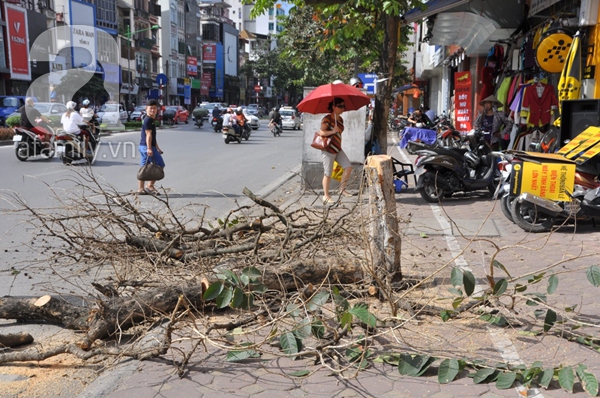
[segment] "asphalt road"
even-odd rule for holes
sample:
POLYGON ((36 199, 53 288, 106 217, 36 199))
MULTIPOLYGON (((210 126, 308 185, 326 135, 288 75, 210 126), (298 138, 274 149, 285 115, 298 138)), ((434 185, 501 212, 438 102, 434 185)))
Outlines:
MULTIPOLYGON (((281 137, 273 137, 266 127, 266 121, 262 120, 262 126, 253 132, 249 140, 238 143, 225 144, 221 135, 214 132, 208 123, 199 129, 192 124, 181 124, 173 128, 159 130, 157 134, 158 144, 164 150, 166 178, 156 184, 160 191, 167 193, 173 206, 206 205, 206 217, 216 219, 230 210, 237 207, 236 202, 245 199, 241 191, 245 186, 254 192, 258 192, 299 165, 301 161, 302 131, 285 130, 281 137)), ((18 195, 33 207, 52 207, 58 203, 52 192, 67 196, 74 185, 73 178, 87 166, 66 166, 58 159, 32 159, 25 162, 18 161, 11 146, 0 147, 0 169, 2 173, 0 188, 0 265, 0 295, 28 295, 44 291, 43 287, 38 288, 22 274, 15 278, 15 270, 25 270, 29 261, 37 255, 24 245, 37 233, 33 227, 25 223, 26 218, 10 212, 14 207, 14 195, 18 195)), ((137 191, 136 173, 139 168, 140 155, 137 150, 140 132, 127 132, 103 137, 92 171, 97 180, 123 194, 137 191)), ((148 196, 141 198, 143 204, 150 206, 154 198, 148 196)))

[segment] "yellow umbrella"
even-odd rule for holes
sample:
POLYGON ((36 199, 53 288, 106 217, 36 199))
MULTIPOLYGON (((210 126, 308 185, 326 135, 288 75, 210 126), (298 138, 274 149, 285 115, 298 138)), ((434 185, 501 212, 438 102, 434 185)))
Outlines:
POLYGON ((573 41, 558 83, 559 102, 562 110, 562 101, 566 100, 579 99, 580 97, 581 83, 581 58, 580 39, 579 32, 573 37, 573 41))

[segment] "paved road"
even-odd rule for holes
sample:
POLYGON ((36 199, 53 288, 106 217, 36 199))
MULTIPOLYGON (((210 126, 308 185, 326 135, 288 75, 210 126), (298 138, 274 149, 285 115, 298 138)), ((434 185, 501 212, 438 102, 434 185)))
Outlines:
MULTIPOLYGON (((561 260, 584 256, 555 266, 552 270, 559 273, 561 281, 555 293, 549 299, 549 303, 562 308, 578 303, 579 317, 594 324, 600 315, 597 291, 586 280, 585 269, 600 260, 597 250, 598 231, 590 225, 579 225, 576 234, 571 227, 555 234, 528 235, 505 219, 499 207, 486 195, 458 196, 445 202, 443 206, 426 204, 412 189, 412 180, 410 188, 396 197, 403 238, 403 271, 407 277, 427 275, 448 262, 473 271, 480 287, 484 282, 489 261, 494 252, 492 242, 502 248, 496 258, 514 275, 526 275, 561 260), (481 240, 472 240, 476 232, 481 240)), ((579 387, 572 395, 556 387, 541 392, 520 386, 507 390, 499 390, 493 385, 476 385, 469 379, 463 377, 447 385, 439 385, 436 377, 410 378, 400 376, 396 368, 388 365, 378 364, 351 381, 341 379, 322 369, 307 379, 296 379, 284 376, 291 370, 306 369, 306 364, 279 359, 265 358, 261 363, 245 364, 224 363, 224 351, 194 357, 189 373, 182 380, 174 374, 173 367, 168 361, 127 362, 115 371, 105 373, 81 393, 80 397, 179 397, 183 396, 206 397, 234 396, 245 397, 290 397, 294 396, 343 397, 487 397, 547 397, 588 396, 579 387)), ((503 362, 530 364, 540 359, 545 366, 570 365, 584 362, 595 375, 600 376, 600 360, 596 351, 551 335, 532 336, 519 329, 485 328, 478 330, 462 330, 451 323, 436 325, 442 354, 457 355, 472 352, 503 362)), ((319 197, 299 195, 300 180, 292 179, 270 194, 267 199, 296 206, 320 206, 319 197), (286 197, 291 192, 295 195, 286 197)), ((172 182, 168 176, 165 181, 173 191, 205 200, 211 196, 201 189, 194 190, 182 188, 190 178, 172 182)), ((440 274, 435 283, 443 287, 441 295, 447 295, 449 270, 440 274)), ((124 180, 119 187, 123 192, 133 188, 124 180)), ((214 148, 225 148, 217 136, 214 140, 214 148)), ((244 144, 234 149, 242 158, 244 144)), ((170 165, 170 147, 166 147, 165 156, 170 165)), ((537 284, 538 291, 545 292, 546 284, 537 284)), ((402 159, 402 155, 393 148, 393 155, 402 159)), ((523 309, 522 315, 531 313, 531 309, 523 309)), ((132 161, 127 170, 135 169, 132 161)), ((236 193, 224 187, 223 192, 236 193)), ((273 141, 266 134, 264 141, 273 141)), ((596 333, 597 328, 591 328, 590 333, 596 333)))

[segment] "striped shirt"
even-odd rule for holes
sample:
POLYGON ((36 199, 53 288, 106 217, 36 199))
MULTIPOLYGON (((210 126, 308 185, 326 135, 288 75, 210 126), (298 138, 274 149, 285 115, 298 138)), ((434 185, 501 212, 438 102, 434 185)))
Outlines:
POLYGON ((338 153, 341 149, 342 137, 341 135, 344 129, 344 124, 343 120, 341 116, 335 121, 333 114, 328 114, 323 118, 321 123, 327 125, 326 131, 331 131, 335 128, 336 124, 339 130, 340 131, 330 136, 331 140, 327 151, 331 153, 338 153))

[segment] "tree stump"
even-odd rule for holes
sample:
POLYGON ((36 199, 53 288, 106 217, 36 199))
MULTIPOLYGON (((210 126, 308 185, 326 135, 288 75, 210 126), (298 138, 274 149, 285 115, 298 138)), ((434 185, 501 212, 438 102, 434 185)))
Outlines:
POLYGON ((370 241, 373 269, 366 272, 377 279, 388 283, 402 279, 401 264, 401 238, 398 232, 398 221, 397 217, 395 195, 393 187, 393 165, 390 155, 376 155, 367 157, 367 165, 365 169, 369 188, 369 209, 371 232, 370 241))

